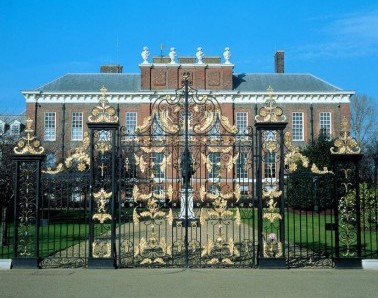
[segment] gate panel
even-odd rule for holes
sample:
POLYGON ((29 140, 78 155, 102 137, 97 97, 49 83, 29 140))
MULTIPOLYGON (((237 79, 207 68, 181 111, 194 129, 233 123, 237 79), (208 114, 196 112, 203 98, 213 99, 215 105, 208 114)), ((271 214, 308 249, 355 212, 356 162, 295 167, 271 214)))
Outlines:
POLYGON ((192 267, 215 266, 255 266, 256 250, 256 217, 254 196, 253 145, 252 130, 238 134, 236 128, 229 124, 228 118, 224 116, 216 99, 208 95, 198 96, 195 90, 190 88, 187 77, 184 88, 177 91, 176 96, 161 96, 153 105, 151 115, 144 120, 143 124, 135 130, 121 129, 120 138, 119 171, 119 186, 118 227, 117 232, 119 257, 118 262, 121 267, 146 266, 188 266, 192 267))
POLYGON ((292 268, 305 267, 332 267, 333 263, 335 236, 335 222, 333 206, 333 177, 332 173, 316 174, 300 169, 295 172, 287 174, 286 223, 286 235, 288 243, 288 266, 292 268), (304 192, 305 188, 308 191, 304 192))
POLYGON ((88 151, 89 143, 89 134, 84 132, 83 141, 79 143, 74 143, 70 153, 64 160, 56 164, 57 157, 54 154, 61 149, 46 145, 46 160, 42 165, 41 186, 40 221, 39 233, 40 237, 40 254, 42 258, 40 265, 43 268, 62 267, 83 267, 87 265, 87 261, 89 254, 89 207, 90 163, 88 151))
POLYGON ((89 176, 88 171, 84 172, 79 172, 74 169, 58 173, 53 173, 46 171, 42 174, 42 189, 43 193, 40 211, 41 218, 40 233, 40 254, 43 259, 40 266, 44 268, 53 267, 81 267, 86 266, 88 254, 89 216, 88 202, 89 184, 89 176))

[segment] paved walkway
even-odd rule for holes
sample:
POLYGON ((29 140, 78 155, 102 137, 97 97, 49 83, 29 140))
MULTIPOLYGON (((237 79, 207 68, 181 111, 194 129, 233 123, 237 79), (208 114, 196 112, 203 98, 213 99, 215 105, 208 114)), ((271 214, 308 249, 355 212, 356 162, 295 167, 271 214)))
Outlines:
POLYGON ((324 298, 329 297, 378 297, 378 270, 343 270, 331 269, 327 270, 319 269, 284 270, 232 269, 124 269, 114 270, 84 269, 50 269, 36 270, 14 269, 12 270, 0 271, 0 298, 7 298, 15 297, 19 298, 36 297, 40 298, 69 297, 91 298, 98 297, 171 297, 182 298, 189 297, 194 298, 210 297, 214 298, 229 297, 320 297, 324 298))

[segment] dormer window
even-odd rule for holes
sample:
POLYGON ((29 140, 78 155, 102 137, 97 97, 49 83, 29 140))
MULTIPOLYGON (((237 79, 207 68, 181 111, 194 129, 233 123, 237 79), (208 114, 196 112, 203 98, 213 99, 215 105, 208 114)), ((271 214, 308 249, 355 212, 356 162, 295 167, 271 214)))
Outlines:
POLYGON ((15 120, 14 122, 10 124, 10 134, 13 136, 19 136, 20 134, 20 125, 21 123, 19 121, 15 120))

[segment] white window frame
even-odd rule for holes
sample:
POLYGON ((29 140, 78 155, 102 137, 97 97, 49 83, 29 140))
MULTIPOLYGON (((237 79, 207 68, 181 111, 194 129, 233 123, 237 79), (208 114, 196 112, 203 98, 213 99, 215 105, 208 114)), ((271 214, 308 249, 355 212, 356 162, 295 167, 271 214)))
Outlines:
POLYGON ((325 130, 326 134, 331 137, 332 135, 332 117, 331 112, 320 112, 319 115, 319 120, 320 130, 326 129, 325 130), (325 118, 326 115, 329 116, 329 123, 325 123, 326 119, 325 118))
POLYGON ((292 141, 304 141, 304 113, 302 112, 292 112, 292 141))
POLYGON ((71 125, 71 140, 74 141, 82 141, 83 139, 83 113, 81 112, 72 112, 71 125))
POLYGON ((56 141, 56 112, 45 112, 44 115, 44 140, 47 141, 56 141), (52 119, 52 115, 53 117, 53 122, 52 119), (48 117, 49 117, 49 119, 45 118, 48 117))
POLYGON ((138 117, 137 112, 131 111, 133 112, 126 112, 125 117, 125 125, 127 137, 127 138, 125 139, 130 140, 135 138, 135 130, 137 126, 137 121, 138 117), (133 122, 135 122, 135 125, 133 126, 129 125, 133 122), (136 119, 131 119, 131 115, 133 115, 134 116, 132 117, 136 119), (131 130, 128 128, 133 127, 131 130))
POLYGON ((236 121, 236 125, 238 129, 238 135, 240 136, 244 136, 247 134, 248 120, 248 112, 236 112, 235 117, 236 121))
POLYGON ((19 136, 20 134, 20 127, 21 123, 17 120, 13 121, 10 125, 10 135, 13 136, 19 136), (14 130, 15 127, 16 133, 14 130))

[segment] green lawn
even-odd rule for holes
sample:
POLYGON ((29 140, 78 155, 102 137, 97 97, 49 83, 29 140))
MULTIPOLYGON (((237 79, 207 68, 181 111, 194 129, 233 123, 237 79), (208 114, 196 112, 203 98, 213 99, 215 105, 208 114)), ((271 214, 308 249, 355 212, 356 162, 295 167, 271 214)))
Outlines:
POLYGON ((333 224, 334 218, 330 215, 319 214, 314 212, 287 212, 285 216, 286 240, 290 245, 294 244, 300 247, 305 248, 317 253, 332 255, 333 253, 335 241, 335 233, 331 230, 326 230, 326 224, 333 224))
POLYGON ((58 224, 51 224, 44 226, 40 228, 40 256, 45 257, 63 250, 67 248, 77 244, 88 239, 89 232, 89 228, 87 224, 67 224, 62 223, 58 224))
MULTIPOLYGON (((285 214, 285 237, 287 242, 292 246, 295 244, 295 246, 305 248, 318 253, 334 254, 335 238, 335 232, 331 230, 326 230, 326 224, 330 224, 334 223, 334 218, 330 215, 308 211, 309 212, 289 211, 285 214)), ((377 249, 378 245, 377 232, 376 230, 363 230, 361 234, 362 250, 362 256, 368 258, 378 257, 378 253, 377 249)), ((255 221, 254 225, 257 229, 257 210, 254 210, 254 217, 255 221)), ((247 224, 251 225, 252 223, 250 219, 243 218, 242 221, 247 224)))
MULTIPOLYGON (((297 211, 288 211, 285 216, 285 231, 286 241, 292 246, 305 248, 318 253, 325 253, 333 255, 335 238, 334 231, 330 230, 326 230, 326 224, 332 223, 334 219, 331 215, 321 214, 313 212, 301 213, 297 211)), ((89 227, 84 220, 80 220, 76 223, 71 222, 66 224, 62 218, 58 220, 52 220, 46 225, 40 226, 40 253, 41 257, 49 256, 88 239, 89 231, 89 227)), ((377 249, 378 245, 377 230, 364 230, 361 235, 362 245, 362 256, 369 258, 378 258, 378 253, 377 249)), ((13 225, 11 225, 9 231, 9 244, 0 247, 0 258, 11 258, 13 255, 13 225)), ((245 209, 241 209, 240 211, 243 222, 252 226, 252 215, 254 215, 254 226, 257 230, 257 210, 245 209)), ((107 233, 109 227, 103 224, 104 230, 98 230, 97 234, 107 233)))

